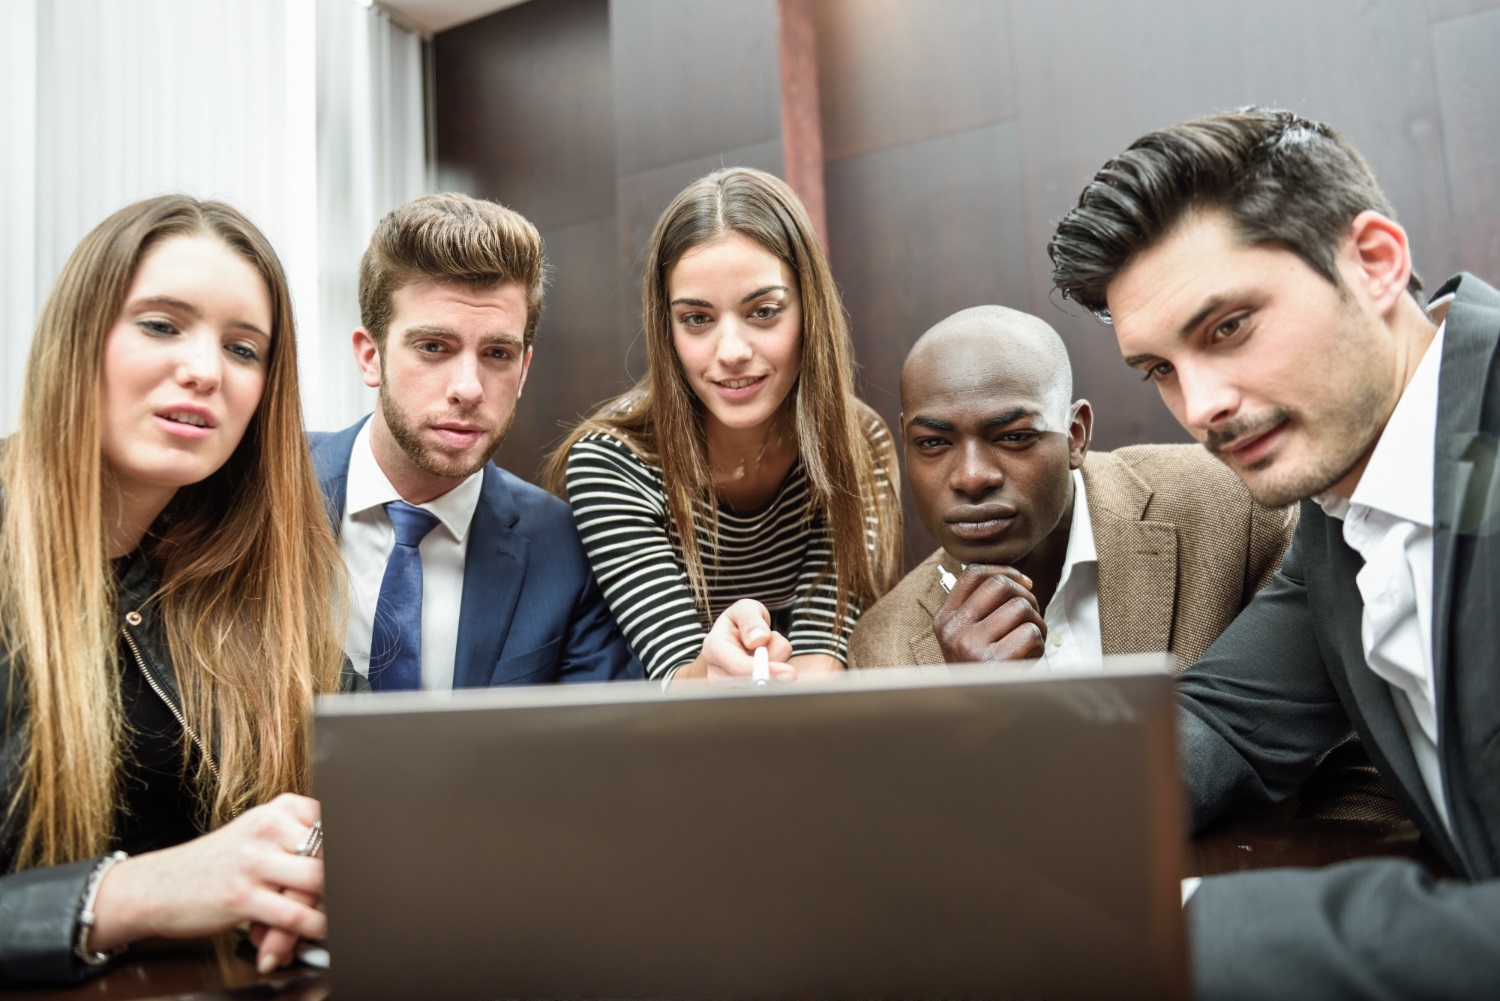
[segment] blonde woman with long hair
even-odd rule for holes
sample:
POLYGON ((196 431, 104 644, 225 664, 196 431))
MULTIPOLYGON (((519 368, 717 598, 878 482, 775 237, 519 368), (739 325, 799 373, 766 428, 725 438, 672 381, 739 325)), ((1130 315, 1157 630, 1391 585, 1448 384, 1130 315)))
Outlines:
POLYGON ((286 281, 275 253, 254 225, 227 205, 168 195, 122 208, 87 235, 68 259, 41 315, 29 357, 19 425, 0 456, 0 692, 6 700, 0 787, 0 982, 76 980, 136 938, 205 936, 250 920, 265 928, 262 968, 286 961, 296 937, 322 937, 322 860, 299 853, 319 817, 310 786, 309 708, 314 694, 338 688, 342 657, 331 594, 339 593, 338 557, 309 461, 297 389, 295 340, 286 281))
POLYGON ((646 250, 643 302, 649 373, 633 390, 607 403, 571 433, 550 460, 547 478, 553 490, 565 489, 596 576, 633 649, 653 678, 738 676, 751 673, 754 650, 765 647, 775 675, 843 670, 852 623, 900 574, 900 517, 894 449, 886 425, 854 395, 853 354, 845 317, 825 256, 801 202, 784 182, 762 171, 734 167, 713 172, 682 191, 661 216, 646 250))

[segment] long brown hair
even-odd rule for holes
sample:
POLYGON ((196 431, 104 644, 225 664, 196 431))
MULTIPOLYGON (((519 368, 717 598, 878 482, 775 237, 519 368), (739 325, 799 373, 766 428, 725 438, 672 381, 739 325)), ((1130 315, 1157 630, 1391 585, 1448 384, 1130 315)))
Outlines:
POLYGON ((5 493, 0 535, 0 631, 11 666, 11 727, 24 722, 26 737, 20 781, 6 813, 8 828, 19 819, 17 865, 53 864, 105 851, 119 804, 118 776, 125 730, 121 708, 115 585, 105 543, 104 493, 111 485, 102 459, 100 390, 103 347, 144 253, 165 239, 187 235, 213 236, 244 257, 265 280, 273 311, 264 393, 240 444, 223 466, 203 481, 179 489, 155 528, 153 563, 162 583, 154 597, 188 721, 216 759, 191 754, 202 822, 212 827, 284 790, 307 791, 310 785, 310 711, 312 695, 336 689, 341 665, 341 572, 338 554, 310 462, 297 385, 297 354, 287 282, 275 252, 255 226, 227 204, 173 195, 138 202, 115 213, 90 232, 69 257, 41 313, 29 357, 18 432, 7 442, 0 469, 5 493), (25 697, 18 717, 16 689, 25 697))
POLYGON ((689 581, 700 609, 709 607, 694 511, 705 514, 718 532, 701 402, 688 382, 672 339, 667 275, 686 251, 736 232, 747 236, 786 263, 798 281, 802 310, 801 364, 788 403, 815 507, 826 516, 839 588, 836 622, 842 621, 851 599, 867 606, 892 586, 901 572, 901 513, 894 447, 881 418, 854 394, 853 349, 843 308, 822 248, 801 201, 784 182, 770 174, 744 167, 717 170, 683 189, 660 217, 645 252, 643 319, 648 357, 648 373, 632 390, 608 402, 573 430, 550 456, 543 476, 549 490, 564 495, 567 452, 586 434, 603 431, 625 442, 641 459, 661 466, 670 516, 684 555, 689 581))

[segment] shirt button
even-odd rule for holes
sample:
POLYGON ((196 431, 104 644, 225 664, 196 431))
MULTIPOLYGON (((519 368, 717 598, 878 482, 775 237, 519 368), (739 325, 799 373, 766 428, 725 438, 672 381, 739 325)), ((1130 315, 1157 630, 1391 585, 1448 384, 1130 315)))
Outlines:
POLYGON ((1058 632, 1053 632, 1050 638, 1051 645, 1055 647, 1061 646, 1063 642, 1063 638, 1062 634, 1058 632))

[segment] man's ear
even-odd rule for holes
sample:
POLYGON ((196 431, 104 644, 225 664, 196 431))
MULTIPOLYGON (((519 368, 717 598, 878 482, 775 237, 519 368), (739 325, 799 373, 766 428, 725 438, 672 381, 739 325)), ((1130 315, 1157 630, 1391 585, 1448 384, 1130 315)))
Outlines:
POLYGON ((1092 427, 1092 405, 1085 399, 1080 399, 1072 405, 1070 422, 1068 431, 1069 437, 1069 469, 1077 469, 1082 466, 1091 441, 1092 427))
POLYGON ((1412 268, 1409 244, 1406 232, 1396 221, 1374 210, 1367 210, 1358 214, 1350 225, 1348 238, 1341 253, 1340 268, 1346 281, 1354 284, 1380 315, 1388 313, 1406 292, 1412 268))
POLYGON ((368 387, 377 388, 381 385, 382 368, 379 348, 374 338, 366 328, 360 327, 353 332, 352 341, 355 357, 364 382, 368 387))
POLYGON ((522 363, 522 369, 517 391, 517 399, 521 397, 526 379, 533 356, 533 347, 529 346, 525 348, 522 363))

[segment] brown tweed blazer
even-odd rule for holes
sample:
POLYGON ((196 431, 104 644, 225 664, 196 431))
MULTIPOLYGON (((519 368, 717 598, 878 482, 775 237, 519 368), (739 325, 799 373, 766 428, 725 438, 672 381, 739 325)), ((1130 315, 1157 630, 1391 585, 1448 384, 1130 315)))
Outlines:
MULTIPOLYGON (((1238 477, 1198 445, 1146 445, 1087 455, 1082 471, 1098 555, 1100 629, 1104 654, 1171 651, 1181 667, 1195 662, 1278 568, 1296 523, 1296 506, 1271 510, 1254 503, 1238 477)), ((862 615, 851 637, 848 663, 851 668, 939 664, 943 661, 931 624, 945 597, 935 567, 939 562, 956 571, 957 563, 940 548, 862 615)))

